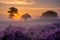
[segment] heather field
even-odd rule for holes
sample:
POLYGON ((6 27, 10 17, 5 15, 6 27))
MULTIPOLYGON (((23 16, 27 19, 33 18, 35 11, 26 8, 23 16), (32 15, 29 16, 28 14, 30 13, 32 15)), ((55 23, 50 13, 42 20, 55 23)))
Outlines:
POLYGON ((0 40, 60 40, 60 21, 56 21, 56 19, 53 23, 53 21, 51 22, 50 20, 50 23, 46 21, 42 21, 30 20, 32 21, 22 22, 18 21, 20 22, 13 21, 15 22, 6 22, 6 20, 4 24, 4 22, 0 23, 0 28, 1 26, 0 31, 0 40), (44 22, 44 23, 43 24, 43 22, 44 22))

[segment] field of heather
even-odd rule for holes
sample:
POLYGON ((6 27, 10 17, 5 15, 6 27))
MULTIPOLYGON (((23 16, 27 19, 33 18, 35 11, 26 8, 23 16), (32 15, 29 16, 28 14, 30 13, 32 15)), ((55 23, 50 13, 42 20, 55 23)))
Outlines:
POLYGON ((5 23, 3 22, 0 23, 0 40, 60 40, 60 21, 50 22, 50 23, 45 21, 43 25, 43 21, 41 22, 42 21, 38 21, 34 20, 36 21, 30 20, 32 21, 24 22, 6 22, 5 20, 5 23))

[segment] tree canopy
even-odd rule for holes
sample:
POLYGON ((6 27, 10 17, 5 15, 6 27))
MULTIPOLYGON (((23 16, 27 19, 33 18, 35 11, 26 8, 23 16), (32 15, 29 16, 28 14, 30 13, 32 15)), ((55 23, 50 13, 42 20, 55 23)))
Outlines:
POLYGON ((58 14, 56 12, 52 11, 46 11, 48 12, 44 12, 41 17, 58 17, 58 14))
POLYGON ((22 19, 27 20, 29 18, 31 18, 31 14, 30 16, 27 12, 25 15, 24 13, 21 17, 22 19))
POLYGON ((18 9, 14 7, 10 7, 8 12, 9 14, 9 18, 11 18, 15 15, 13 14, 16 14, 18 13, 18 9))

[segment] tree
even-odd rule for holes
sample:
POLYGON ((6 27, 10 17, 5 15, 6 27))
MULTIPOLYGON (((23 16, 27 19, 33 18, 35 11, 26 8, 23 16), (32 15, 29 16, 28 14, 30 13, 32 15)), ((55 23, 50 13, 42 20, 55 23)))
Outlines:
POLYGON ((41 17, 58 17, 58 14, 56 12, 52 11, 46 11, 48 12, 44 12, 41 17))
POLYGON ((27 20, 28 18, 32 18, 31 17, 27 12, 25 15, 24 13, 21 17, 22 19, 27 20))
POLYGON ((18 9, 14 7, 12 7, 8 9, 11 9, 8 11, 9 15, 9 18, 13 18, 15 13, 16 15, 18 13, 18 9))
POLYGON ((53 21, 54 22, 58 21, 59 17, 58 19, 58 13, 57 13, 53 11, 47 11, 43 13, 42 14, 41 18, 43 21, 52 22, 53 21))
MULTIPOLYGON (((8 12, 9 14, 9 18, 11 19, 16 15, 14 14, 18 14, 18 9, 14 7, 10 7, 8 12)), ((12 23, 11 24, 10 22, 9 27, 12 27, 12 23)))

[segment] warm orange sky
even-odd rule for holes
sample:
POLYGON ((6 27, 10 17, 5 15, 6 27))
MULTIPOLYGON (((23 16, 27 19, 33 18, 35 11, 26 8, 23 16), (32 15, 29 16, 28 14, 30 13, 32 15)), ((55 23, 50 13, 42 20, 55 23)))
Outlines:
POLYGON ((41 16, 42 13, 48 10, 52 10, 58 13, 59 15, 60 16, 59 12, 60 14, 60 8, 59 10, 60 6, 60 1, 59 3, 60 0, 12 0, 14 1, 10 0, 0 0, 0 20, 8 20, 8 16, 9 16, 7 12, 8 11, 10 7, 16 7, 18 10, 19 15, 20 13, 18 20, 22 19, 21 18, 21 14, 22 15, 26 13, 28 13, 34 18, 35 18, 39 16, 41 16))

